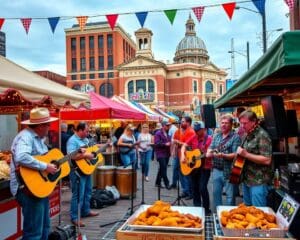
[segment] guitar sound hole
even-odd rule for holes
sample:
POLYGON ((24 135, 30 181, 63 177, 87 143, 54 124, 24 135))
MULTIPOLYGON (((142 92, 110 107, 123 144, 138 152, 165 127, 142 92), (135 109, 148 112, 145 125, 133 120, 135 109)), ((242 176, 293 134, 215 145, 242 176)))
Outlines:
POLYGON ((50 174, 49 172, 48 176, 48 180, 52 182, 55 182, 60 175, 61 173, 61 169, 60 169, 54 174, 50 174))

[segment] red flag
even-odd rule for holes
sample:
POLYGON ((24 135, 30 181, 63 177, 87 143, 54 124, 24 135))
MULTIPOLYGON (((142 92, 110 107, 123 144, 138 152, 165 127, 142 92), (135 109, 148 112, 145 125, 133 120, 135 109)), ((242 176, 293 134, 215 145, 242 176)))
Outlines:
POLYGON ((118 14, 109 14, 111 15, 106 15, 106 17, 111 28, 113 30, 115 26, 118 16, 118 14))
POLYGON ((289 10, 293 10, 294 8, 295 0, 285 0, 285 3, 288 5, 289 9, 289 10))
POLYGON ((0 31, 5 21, 5 19, 4 18, 0 18, 0 31))
POLYGON ((193 11, 199 23, 201 20, 202 16, 204 12, 205 7, 199 6, 201 7, 196 7, 192 8, 193 11))
POLYGON ((81 31, 83 31, 84 28, 88 19, 88 16, 79 16, 77 17, 76 17, 81 31))
POLYGON ((28 34, 32 19, 33 18, 21 18, 21 21, 26 32, 26 34, 28 34))
POLYGON ((222 4, 222 5, 230 20, 232 19, 233 13, 235 9, 236 5, 236 3, 234 2, 230 2, 232 3, 228 3, 222 4))

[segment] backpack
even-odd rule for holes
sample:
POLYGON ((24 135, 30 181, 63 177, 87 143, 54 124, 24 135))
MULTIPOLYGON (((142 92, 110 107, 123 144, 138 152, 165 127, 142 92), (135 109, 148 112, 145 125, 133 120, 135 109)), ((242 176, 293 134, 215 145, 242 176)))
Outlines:
POLYGON ((97 209, 106 207, 110 205, 112 205, 116 203, 116 201, 112 192, 107 190, 97 189, 92 194, 91 201, 90 199, 90 204, 91 208, 95 208, 97 209))

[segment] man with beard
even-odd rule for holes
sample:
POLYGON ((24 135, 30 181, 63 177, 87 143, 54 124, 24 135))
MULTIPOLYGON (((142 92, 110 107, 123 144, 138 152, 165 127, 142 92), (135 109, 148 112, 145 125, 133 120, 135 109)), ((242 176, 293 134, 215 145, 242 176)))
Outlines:
POLYGON ((235 205, 234 185, 229 182, 229 178, 232 166, 232 162, 234 158, 237 148, 241 145, 241 140, 239 136, 232 128, 233 122, 233 117, 229 114, 221 116, 220 127, 221 132, 216 133, 213 137, 213 140, 208 150, 207 149, 206 157, 213 157, 213 169, 212 173, 213 183, 213 192, 214 206, 223 205, 222 198, 223 188, 225 188, 226 198, 226 205, 235 205))

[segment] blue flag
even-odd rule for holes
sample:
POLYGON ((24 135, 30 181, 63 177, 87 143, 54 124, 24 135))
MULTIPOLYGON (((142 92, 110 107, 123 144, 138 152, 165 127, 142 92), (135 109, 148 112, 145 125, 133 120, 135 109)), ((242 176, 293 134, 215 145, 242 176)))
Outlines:
POLYGON ((147 16, 148 12, 139 12, 135 13, 138 19, 141 26, 142 27, 143 27, 147 16))
POLYGON ((252 1, 258 10, 261 15, 264 15, 265 13, 265 0, 252 0, 252 1))
POLYGON ((52 17, 48 18, 49 23, 52 31, 54 33, 56 27, 60 18, 61 17, 52 17))

